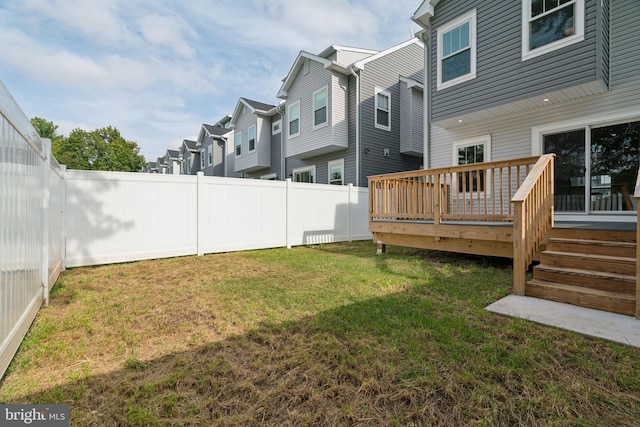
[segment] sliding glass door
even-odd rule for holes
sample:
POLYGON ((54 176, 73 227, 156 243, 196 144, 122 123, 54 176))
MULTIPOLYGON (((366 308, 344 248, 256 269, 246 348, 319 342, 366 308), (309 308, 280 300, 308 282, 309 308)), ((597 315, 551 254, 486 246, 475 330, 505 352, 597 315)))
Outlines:
POLYGON ((545 153, 555 153, 555 211, 560 213, 564 212, 575 213, 609 214, 614 212, 623 213, 636 210, 633 194, 640 161, 640 122, 629 122, 612 125, 588 127, 562 132, 543 135, 543 148, 545 153))

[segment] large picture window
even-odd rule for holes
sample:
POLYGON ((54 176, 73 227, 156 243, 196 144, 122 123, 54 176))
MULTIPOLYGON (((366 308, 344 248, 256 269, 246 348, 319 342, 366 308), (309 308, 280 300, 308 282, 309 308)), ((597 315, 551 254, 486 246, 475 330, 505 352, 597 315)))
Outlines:
POLYGON ((584 0, 523 0, 523 50, 522 55, 523 59, 531 58, 577 42, 584 39, 584 0))
POLYGON ((474 10, 455 20, 437 29, 437 88, 442 89, 475 78, 476 74, 476 11, 474 10))
POLYGON ((314 128, 327 123, 327 87, 325 87, 313 93, 314 113, 314 128))
POLYGON ((288 133, 289 137, 299 136, 300 132, 300 102, 296 100, 296 102, 288 106, 288 133))

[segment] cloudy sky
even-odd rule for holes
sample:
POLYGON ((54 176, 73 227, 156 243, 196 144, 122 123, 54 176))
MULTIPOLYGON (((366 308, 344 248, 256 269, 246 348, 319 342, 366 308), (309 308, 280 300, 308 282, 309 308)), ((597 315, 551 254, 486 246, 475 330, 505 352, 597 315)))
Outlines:
POLYGON ((29 0, 1 0, 0 5, 0 78, 29 118, 39 116, 59 125, 59 132, 66 135, 74 128, 89 130, 111 125, 117 127, 126 138, 137 142, 148 162, 163 155, 168 148, 177 149, 184 138, 195 139, 203 123, 213 123, 233 111, 240 96, 276 105, 276 93, 300 50, 318 53, 333 44, 381 50, 409 39, 412 31, 418 30, 409 18, 420 5, 419 0, 29 0))

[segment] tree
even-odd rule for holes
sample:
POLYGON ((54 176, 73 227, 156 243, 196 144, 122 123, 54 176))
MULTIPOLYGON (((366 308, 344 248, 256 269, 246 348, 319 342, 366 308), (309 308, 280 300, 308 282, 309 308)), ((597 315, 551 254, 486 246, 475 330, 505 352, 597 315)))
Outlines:
POLYGON ((47 121, 44 119, 39 117, 35 117, 30 120, 32 125, 38 133, 41 138, 47 138, 53 141, 61 140, 64 136, 57 133, 58 126, 51 121, 47 121))
POLYGON ((72 130, 67 138, 57 134, 57 126, 43 119, 36 117, 30 120, 40 136, 52 139, 52 152, 55 158, 70 169, 138 172, 146 163, 144 157, 139 154, 139 148, 136 142, 125 140, 117 128, 109 126, 91 131, 86 131, 79 128, 72 130))

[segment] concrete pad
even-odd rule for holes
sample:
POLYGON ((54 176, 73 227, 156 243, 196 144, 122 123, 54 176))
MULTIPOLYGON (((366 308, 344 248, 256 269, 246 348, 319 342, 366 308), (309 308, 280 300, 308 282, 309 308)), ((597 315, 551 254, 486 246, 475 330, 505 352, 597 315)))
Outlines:
POLYGON ((488 311, 513 317, 521 318, 543 324, 577 332, 586 336, 600 338, 640 348, 640 320, 633 317, 562 303, 524 296, 509 295, 504 298, 486 307, 488 311))

